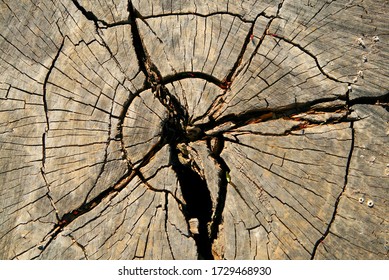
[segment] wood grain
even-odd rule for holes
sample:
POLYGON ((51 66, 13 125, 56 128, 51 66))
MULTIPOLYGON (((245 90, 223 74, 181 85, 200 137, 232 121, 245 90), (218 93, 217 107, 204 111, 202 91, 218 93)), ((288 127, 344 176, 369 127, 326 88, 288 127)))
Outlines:
POLYGON ((116 0, 16 1, 2 0, 0 7, 0 259, 388 259, 389 225, 388 217, 389 151, 389 4, 385 1, 246 0, 242 1, 132 1, 116 0))

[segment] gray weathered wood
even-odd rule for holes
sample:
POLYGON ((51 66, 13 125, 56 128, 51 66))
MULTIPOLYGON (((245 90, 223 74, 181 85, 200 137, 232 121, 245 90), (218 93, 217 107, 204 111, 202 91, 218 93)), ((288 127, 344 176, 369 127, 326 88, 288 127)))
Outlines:
POLYGON ((21 1, 1 0, 0 8, 0 259, 388 259, 389 243, 389 154, 389 5, 387 1, 360 0, 322 1, 309 0, 217 1, 141 1, 27 0, 21 1))

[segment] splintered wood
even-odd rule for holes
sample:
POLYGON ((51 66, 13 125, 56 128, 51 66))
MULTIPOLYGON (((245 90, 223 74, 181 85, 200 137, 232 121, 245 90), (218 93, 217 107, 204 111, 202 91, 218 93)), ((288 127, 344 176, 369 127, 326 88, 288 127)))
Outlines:
POLYGON ((389 1, 288 1, 284 0, 204 1, 138 1, 116 0, 21 1, 2 0, 0 7, 0 259, 389 259, 389 16, 389 1))

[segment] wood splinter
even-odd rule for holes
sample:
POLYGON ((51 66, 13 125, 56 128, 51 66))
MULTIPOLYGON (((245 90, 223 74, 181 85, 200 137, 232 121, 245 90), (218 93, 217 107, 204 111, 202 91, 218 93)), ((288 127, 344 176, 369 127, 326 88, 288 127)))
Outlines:
POLYGON ((189 229, 192 234, 195 235, 199 234, 199 220, 196 218, 193 218, 189 219, 189 229))

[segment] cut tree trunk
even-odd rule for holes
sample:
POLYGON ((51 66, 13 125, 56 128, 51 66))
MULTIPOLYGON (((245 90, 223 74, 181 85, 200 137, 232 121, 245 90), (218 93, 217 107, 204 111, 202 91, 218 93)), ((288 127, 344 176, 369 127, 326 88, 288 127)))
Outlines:
POLYGON ((49 0, 1 0, 0 8, 0 259, 389 259, 389 2, 382 0, 320 1, 316 0, 206 1, 49 0))

